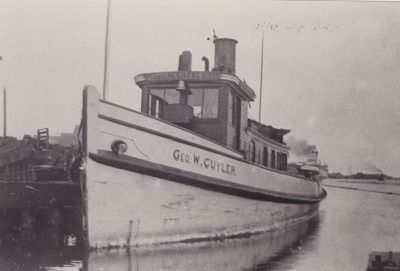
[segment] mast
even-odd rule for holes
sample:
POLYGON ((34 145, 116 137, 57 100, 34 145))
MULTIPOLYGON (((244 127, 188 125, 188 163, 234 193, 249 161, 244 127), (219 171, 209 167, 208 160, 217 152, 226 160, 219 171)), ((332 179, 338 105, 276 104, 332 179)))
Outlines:
POLYGON ((106 27, 105 46, 105 53, 104 66, 103 85, 103 97, 101 97, 105 100, 107 100, 108 84, 108 66, 109 50, 110 46, 109 35, 109 30, 110 12, 111 0, 108 0, 107 5, 107 10, 106 27))
POLYGON ((4 87, 3 92, 3 108, 4 112, 3 113, 3 136, 6 137, 7 135, 7 102, 6 91, 6 87, 4 87))
POLYGON ((262 104, 262 92, 263 74, 263 62, 264 56, 263 58, 264 42, 264 32, 263 30, 262 37, 261 54, 261 60, 260 83, 260 88, 259 93, 260 91, 259 104, 259 122, 261 122, 261 118, 262 104))
MULTIPOLYGON (((4 87, 3 92, 3 136, 6 137, 7 133, 7 118, 6 113, 7 115, 7 110, 6 105, 7 107, 6 98, 6 87, 4 87)), ((0 60, 2 60, 3 59, 1 55, 0 56, 0 60)))

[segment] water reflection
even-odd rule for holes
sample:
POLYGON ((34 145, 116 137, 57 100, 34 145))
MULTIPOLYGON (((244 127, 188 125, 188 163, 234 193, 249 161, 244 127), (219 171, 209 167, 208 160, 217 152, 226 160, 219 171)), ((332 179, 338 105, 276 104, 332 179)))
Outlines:
POLYGON ((300 235, 298 239, 292 243, 289 244, 269 258, 266 258, 248 270, 256 271, 275 270, 287 270, 294 267, 291 265, 294 264, 299 257, 303 255, 307 251, 312 250, 315 241, 318 236, 320 231, 320 227, 324 219, 322 214, 317 218, 310 222, 307 226, 308 227, 304 233, 300 235))
POLYGON ((16 270, 20 271, 45 270, 53 270, 52 267, 61 267, 65 265, 69 265, 82 266, 82 251, 79 246, 76 236, 63 234, 59 229, 48 229, 44 231, 25 231, 11 230, 2 232, 0 242, 0 270, 16 270))
POLYGON ((37 232, 29 231, 20 232, 15 230, 2 233, 0 243, 0 269, 7 271, 63 270, 68 271, 108 271, 172 270, 268 270, 278 261, 297 253, 319 229, 319 218, 287 229, 253 237, 213 242, 208 242, 193 244, 183 244, 157 247, 133 248, 129 250, 121 249, 102 250, 97 252, 85 253, 80 245, 78 234, 66 233, 61 229, 49 229, 37 232))
POLYGON ((315 234, 318 229, 318 219, 281 231, 271 233, 249 238, 226 240, 222 242, 211 242, 196 244, 178 245, 149 249, 133 249, 130 251, 114 250, 94 253, 89 256, 87 268, 88 271, 108 270, 123 271, 156 270, 249 270, 267 270, 273 263, 291 255, 301 248, 304 243, 309 239, 309 236, 315 234))

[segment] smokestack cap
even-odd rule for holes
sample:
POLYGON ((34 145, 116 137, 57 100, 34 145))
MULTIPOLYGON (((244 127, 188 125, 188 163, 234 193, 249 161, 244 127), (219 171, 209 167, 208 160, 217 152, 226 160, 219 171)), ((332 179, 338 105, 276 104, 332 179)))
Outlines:
POLYGON ((230 38, 217 38, 213 40, 214 45, 216 42, 225 42, 223 41, 227 42, 231 42, 235 44, 239 43, 238 42, 237 40, 230 38))

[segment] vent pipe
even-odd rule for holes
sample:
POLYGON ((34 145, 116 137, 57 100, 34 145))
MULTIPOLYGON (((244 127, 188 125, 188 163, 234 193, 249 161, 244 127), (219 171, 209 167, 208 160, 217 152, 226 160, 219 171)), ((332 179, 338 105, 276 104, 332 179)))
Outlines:
POLYGON ((205 71, 209 71, 209 61, 207 57, 203 56, 202 59, 203 62, 204 60, 205 67, 205 71))

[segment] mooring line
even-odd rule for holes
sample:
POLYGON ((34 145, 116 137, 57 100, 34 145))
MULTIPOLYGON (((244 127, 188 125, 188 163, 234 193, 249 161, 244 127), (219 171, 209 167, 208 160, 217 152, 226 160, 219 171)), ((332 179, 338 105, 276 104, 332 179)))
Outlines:
POLYGON ((391 195, 400 196, 400 193, 393 192, 377 191, 373 190, 363 189, 352 187, 340 186, 324 184, 323 186, 338 188, 350 190, 354 190, 361 191, 369 192, 383 194, 391 195))

